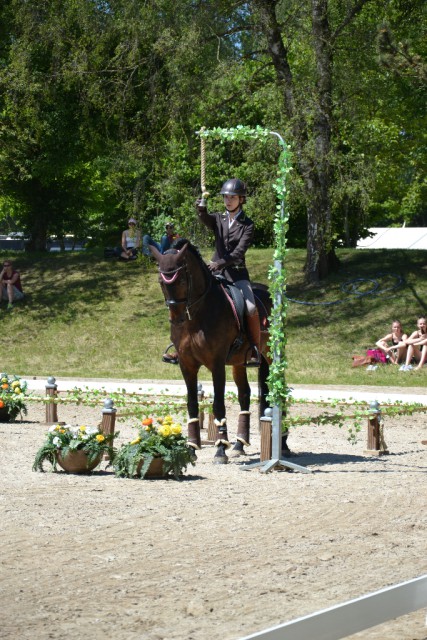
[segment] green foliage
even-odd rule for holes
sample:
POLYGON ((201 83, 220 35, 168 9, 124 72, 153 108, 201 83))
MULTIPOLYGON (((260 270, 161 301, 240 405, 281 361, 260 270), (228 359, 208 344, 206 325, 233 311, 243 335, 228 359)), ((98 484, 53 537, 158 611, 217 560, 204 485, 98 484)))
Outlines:
MULTIPOLYGON (((358 435, 365 424, 367 418, 372 417, 372 411, 366 408, 366 402, 355 401, 351 398, 347 400, 318 401, 311 403, 322 408, 328 406, 335 410, 334 412, 329 411, 325 411, 316 415, 307 417, 299 415, 295 416, 287 415, 282 419, 282 430, 286 433, 290 428, 304 425, 317 427, 323 425, 334 425, 340 428, 347 426, 348 432, 348 439, 352 444, 356 444, 358 439, 358 435)), ((399 415, 412 415, 417 412, 427 412, 427 406, 416 403, 404 403, 399 401, 394 404, 382 405, 379 416, 381 425, 383 426, 384 420, 387 416, 393 417, 399 415)), ((304 400, 296 400, 290 396, 288 403, 288 407, 292 412, 293 406, 307 402, 304 400)))
POLYGON ((26 395, 28 386, 27 382, 16 375, 10 376, 6 373, 0 373, 0 409, 5 409, 8 413, 11 421, 14 421, 19 414, 23 415, 27 415, 26 395))
POLYGON ((68 425, 53 425, 47 433, 45 441, 36 454, 33 466, 33 471, 44 471, 43 463, 48 461, 56 472, 57 468, 57 456, 59 452, 64 459, 70 452, 83 451, 87 454, 89 464, 93 462, 103 455, 107 453, 110 459, 114 458, 114 450, 112 446, 112 442, 118 433, 104 435, 97 427, 88 427, 83 425, 79 427, 75 427, 68 425))
POLYGON ((138 430, 138 437, 131 442, 121 446, 114 460, 115 476, 132 478, 136 475, 144 479, 150 465, 154 458, 161 458, 163 462, 163 471, 165 475, 172 474, 177 480, 183 473, 189 464, 194 465, 194 457, 191 449, 187 443, 187 439, 182 433, 182 426, 173 420, 170 415, 163 418, 157 418, 158 425, 154 424, 152 418, 147 418, 142 421, 142 425, 138 430))

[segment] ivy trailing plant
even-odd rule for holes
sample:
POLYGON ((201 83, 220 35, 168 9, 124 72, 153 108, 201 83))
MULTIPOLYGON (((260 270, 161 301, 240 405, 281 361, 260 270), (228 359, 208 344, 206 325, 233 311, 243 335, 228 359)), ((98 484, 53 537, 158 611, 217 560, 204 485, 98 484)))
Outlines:
POLYGON ((285 259, 287 251, 287 234, 289 226, 289 213, 286 195, 288 174, 291 170, 290 153, 289 147, 278 133, 258 126, 254 128, 240 125, 234 128, 226 128, 201 129, 198 133, 201 138, 209 137, 223 142, 232 141, 258 140, 264 143, 272 135, 276 136, 281 148, 278 163, 278 171, 276 179, 272 186, 276 193, 277 202, 274 220, 274 236, 275 240, 274 261, 269 270, 270 293, 274 303, 270 317, 269 342, 270 353, 273 354, 273 361, 271 365, 268 380, 269 393, 268 399, 271 404, 279 406, 283 410, 290 392, 286 382, 286 374, 287 362, 285 349, 286 345, 286 333, 285 329, 287 312, 285 259))
MULTIPOLYGON (((148 407, 153 414, 159 416, 166 416, 174 411, 178 415, 186 416, 186 403, 181 396, 162 395, 159 399, 154 399, 154 394, 141 394, 137 392, 127 392, 124 388, 115 392, 108 391, 104 388, 98 389, 80 388, 76 387, 61 397, 55 397, 53 401, 57 404, 70 404, 95 407, 101 405, 107 396, 113 400, 115 406, 126 411, 118 415, 119 418, 132 417, 141 421, 146 416, 148 407)), ((347 399, 310 400, 305 398, 297 399, 289 395, 287 399, 287 409, 301 405, 318 406, 321 410, 316 416, 290 415, 290 410, 282 420, 282 430, 287 431, 290 427, 309 425, 334 425, 341 428, 347 423, 348 439, 354 444, 357 440, 357 436, 370 413, 365 401, 357 400, 353 398, 347 399), (355 409, 351 414, 347 413, 350 407, 355 409), (327 407, 332 408, 334 412, 323 410, 327 407)), ((419 403, 412 403, 397 401, 392 404, 381 404, 381 418, 408 415, 420 412, 427 412, 427 406, 419 403)), ((38 402, 42 403, 51 402, 52 398, 33 395, 26 397, 28 403, 38 402)), ((199 407, 208 413, 212 413, 212 401, 207 397, 199 403, 199 407)), ((237 394, 233 391, 228 391, 225 396, 227 401, 234 405, 238 402, 237 394)), ((259 400, 254 398, 255 403, 259 400)))

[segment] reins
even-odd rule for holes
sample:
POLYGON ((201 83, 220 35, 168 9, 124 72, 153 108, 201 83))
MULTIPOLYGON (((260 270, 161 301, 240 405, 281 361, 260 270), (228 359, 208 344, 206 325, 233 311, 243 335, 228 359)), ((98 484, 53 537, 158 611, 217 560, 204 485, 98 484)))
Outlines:
MULTIPOLYGON (((168 308, 175 305, 182 304, 186 304, 185 313, 189 321, 191 321, 192 317, 189 310, 204 299, 212 286, 212 278, 208 278, 208 283, 206 280, 206 275, 204 272, 206 287, 202 294, 192 301, 193 282, 192 273, 189 271, 186 260, 184 264, 171 271, 162 271, 159 269, 162 284, 166 294, 169 294, 168 287, 176 281, 181 270, 185 268, 185 272, 187 287, 187 297, 183 298, 173 298, 165 296, 165 303, 168 308), (170 273, 172 277, 168 277, 170 273)), ((176 324, 186 321, 184 316, 181 320, 170 321, 176 324)))

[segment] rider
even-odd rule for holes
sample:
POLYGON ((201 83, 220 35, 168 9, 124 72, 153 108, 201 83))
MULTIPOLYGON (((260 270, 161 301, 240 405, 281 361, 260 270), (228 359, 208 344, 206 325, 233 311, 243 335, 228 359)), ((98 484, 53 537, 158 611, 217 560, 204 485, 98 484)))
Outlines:
MULTIPOLYGON (((241 291, 245 301, 248 335, 251 345, 251 352, 246 362, 247 366, 260 366, 260 326, 259 317, 245 262, 245 256, 247 249, 251 246, 254 232, 254 223, 244 212, 242 205, 246 202, 246 195, 247 191, 245 183, 237 178, 226 180, 222 186, 220 193, 223 197, 226 211, 222 213, 209 213, 203 201, 199 200, 196 203, 196 209, 201 222, 215 233, 215 250, 212 260, 208 266, 212 274, 221 274, 230 282, 234 283, 241 291)), ((171 354, 165 353, 162 360, 177 363, 177 353, 171 354)))

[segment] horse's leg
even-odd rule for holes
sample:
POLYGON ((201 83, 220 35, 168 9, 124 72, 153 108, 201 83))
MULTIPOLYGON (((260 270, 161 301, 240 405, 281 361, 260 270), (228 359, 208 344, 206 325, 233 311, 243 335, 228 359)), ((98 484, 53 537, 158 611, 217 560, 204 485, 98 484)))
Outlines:
POLYGON ((200 425, 199 418, 199 409, 197 387, 197 383, 198 367, 188 367, 180 361, 180 367, 183 375, 187 390, 187 409, 189 418, 188 421, 188 445, 193 450, 194 458, 197 458, 195 451, 201 449, 200 425))
POLYGON ((261 360, 261 364, 258 373, 258 387, 259 409, 259 418, 263 417, 265 413, 265 409, 270 407, 267 398, 269 391, 267 383, 269 372, 269 365, 264 355, 261 360))
POLYGON ((225 451, 230 447, 228 437, 224 395, 225 397, 225 384, 226 378, 225 369, 225 365, 222 364, 215 367, 212 371, 212 376, 214 392, 213 407, 214 422, 217 428, 216 440, 215 444, 217 449, 214 459, 214 463, 219 464, 224 464, 228 463, 228 458, 225 451))
POLYGON ((244 446, 250 446, 250 396, 251 392, 247 377, 246 367, 241 365, 236 365, 232 367, 233 378, 238 390, 238 399, 241 410, 239 414, 236 441, 231 454, 235 457, 245 454, 244 446))

